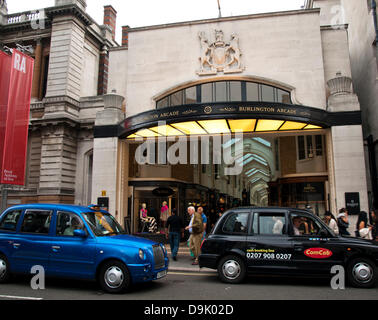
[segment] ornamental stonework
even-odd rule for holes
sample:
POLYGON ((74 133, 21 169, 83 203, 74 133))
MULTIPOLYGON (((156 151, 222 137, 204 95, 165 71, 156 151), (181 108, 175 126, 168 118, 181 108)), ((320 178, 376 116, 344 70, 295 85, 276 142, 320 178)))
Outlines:
POLYGON ((196 73, 201 76, 215 75, 219 73, 230 74, 243 72, 245 69, 242 63, 242 53, 239 44, 239 38, 236 33, 232 33, 229 41, 226 41, 222 30, 215 30, 215 41, 210 41, 205 32, 200 32, 199 36, 201 48, 200 65, 200 70, 196 73))

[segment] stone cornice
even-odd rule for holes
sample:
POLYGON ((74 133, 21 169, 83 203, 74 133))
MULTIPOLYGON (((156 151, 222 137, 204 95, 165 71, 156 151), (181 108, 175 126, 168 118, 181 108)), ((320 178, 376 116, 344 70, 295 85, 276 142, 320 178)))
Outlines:
POLYGON ((67 96, 56 96, 54 97, 48 97, 44 98, 43 103, 44 105, 55 104, 59 104, 66 103, 75 108, 75 109, 79 109, 80 107, 80 102, 74 99, 67 96))
MULTIPOLYGON (((88 26, 94 23, 94 20, 85 12, 75 5, 64 5, 66 6, 51 7, 40 10, 44 12, 44 17, 43 17, 45 28, 51 27, 53 18, 57 16, 71 15, 77 18, 84 23, 85 26, 88 26)), ((0 25, 1 32, 8 32, 24 30, 33 30, 33 25, 31 22, 34 20, 26 19, 25 17, 39 10, 10 14, 7 18, 16 17, 20 17, 20 21, 18 21, 12 23, 8 23, 4 25, 0 25)))
POLYGON ((52 7, 45 9, 46 11, 46 15, 52 20, 55 16, 72 15, 76 17, 80 20, 87 26, 88 26, 94 23, 93 19, 86 13, 78 7, 75 5, 64 5, 66 6, 52 7))
POLYGON ((296 15, 305 14, 320 14, 320 7, 315 9, 309 9, 303 10, 305 9, 287 11, 277 12, 263 13, 246 15, 218 18, 207 19, 190 21, 173 23, 167 24, 163 24, 151 26, 140 27, 134 28, 130 28, 128 32, 135 32, 152 30, 177 27, 197 25, 203 24, 218 23, 224 22, 245 20, 254 19, 273 17, 282 16, 296 15))

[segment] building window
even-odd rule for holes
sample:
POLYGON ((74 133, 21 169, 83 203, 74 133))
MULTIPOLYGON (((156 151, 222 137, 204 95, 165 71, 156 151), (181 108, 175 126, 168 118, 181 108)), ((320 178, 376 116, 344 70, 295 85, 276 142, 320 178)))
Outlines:
POLYGON ((303 136, 299 136, 298 139, 298 158, 299 160, 303 160, 306 159, 306 154, 305 141, 305 137, 303 136))
POLYGON ((213 87, 211 83, 207 84, 203 84, 201 87, 201 101, 202 103, 211 102, 213 101, 213 87))
POLYGON ((171 104, 174 105, 182 105, 183 103, 183 101, 184 91, 180 91, 178 92, 177 92, 171 95, 171 104))
POLYGON ((316 157, 321 157, 324 153, 324 149, 323 136, 321 135, 312 136, 308 135, 310 136, 298 136, 297 139, 298 160, 305 160, 312 159, 316 157))
POLYGON ((306 150, 307 158, 312 158, 314 157, 313 146, 313 137, 311 136, 306 136, 306 145, 307 149, 306 150))
POLYGON ((247 101, 259 101, 259 85, 255 83, 247 83, 246 89, 247 91, 247 101))
POLYGON ((196 87, 192 87, 185 90, 185 104, 193 104, 197 102, 197 89, 196 87))
POLYGON ((315 144, 316 148, 315 150, 316 156, 323 156, 323 136, 319 135, 318 135, 316 136, 315 137, 315 144))
POLYGON ((206 83, 187 88, 173 93, 157 101, 156 105, 157 109, 169 107, 199 103, 228 102, 238 102, 242 101, 257 102, 274 102, 292 104, 290 92, 277 88, 268 85, 251 82, 241 81, 217 81, 219 82, 206 83))
POLYGON ((242 86, 241 82, 233 81, 231 82, 229 82, 229 86, 230 98, 231 101, 242 101, 242 86))
POLYGON ((229 100, 228 97, 228 87, 227 82, 216 82, 215 85, 215 101, 218 102, 225 102, 229 100))

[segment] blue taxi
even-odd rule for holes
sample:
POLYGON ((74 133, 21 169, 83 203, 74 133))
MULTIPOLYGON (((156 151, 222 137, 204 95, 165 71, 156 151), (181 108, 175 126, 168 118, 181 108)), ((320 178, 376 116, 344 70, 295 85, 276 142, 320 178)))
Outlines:
POLYGON ((110 293, 121 293, 128 289, 132 283, 148 282, 165 277, 167 273, 169 260, 164 245, 153 242, 149 240, 126 235, 114 217, 107 212, 95 207, 86 207, 66 205, 36 204, 15 206, 6 210, 0 217, 0 283, 7 282, 12 274, 30 274, 33 267, 40 266, 44 268, 46 276, 91 280, 97 281, 103 290, 110 293))

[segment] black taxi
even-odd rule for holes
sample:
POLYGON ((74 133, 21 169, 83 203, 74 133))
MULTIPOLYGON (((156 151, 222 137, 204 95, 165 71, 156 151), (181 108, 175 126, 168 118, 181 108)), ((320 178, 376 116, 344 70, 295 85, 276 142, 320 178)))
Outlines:
POLYGON ((199 260, 200 267, 217 269, 220 279, 227 283, 241 283, 246 277, 248 273, 274 273, 300 275, 331 275, 331 271, 334 266, 342 266, 351 285, 358 287, 367 288, 375 287, 377 279, 378 251, 378 243, 373 241, 335 235, 320 218, 305 210, 284 208, 239 208, 228 211, 221 217, 208 237, 202 244, 201 253, 199 260))

